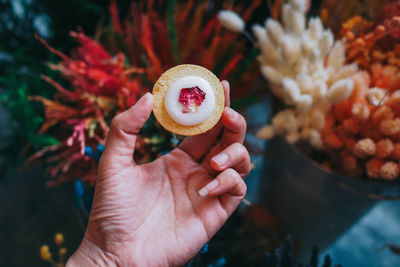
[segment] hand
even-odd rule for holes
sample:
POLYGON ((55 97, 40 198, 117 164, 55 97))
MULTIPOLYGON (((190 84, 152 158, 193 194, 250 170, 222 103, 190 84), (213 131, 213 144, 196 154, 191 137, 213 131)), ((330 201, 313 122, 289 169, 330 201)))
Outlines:
MULTIPOLYGON (((133 158, 136 136, 152 111, 153 99, 152 95, 148 93, 139 100, 135 106, 115 117, 112 121, 103 154, 100 161, 94 199, 87 230, 80 246, 68 262, 68 266, 179 266, 190 260, 214 234, 218 231, 244 198, 246 191, 246 186, 243 179, 250 171, 249 154, 242 144, 245 135, 246 125, 244 118, 232 109, 225 107, 221 120, 213 129, 201 135, 186 138, 176 149, 148 164, 136 165, 133 158)), ((229 106, 229 83, 223 80, 227 106, 229 106)))

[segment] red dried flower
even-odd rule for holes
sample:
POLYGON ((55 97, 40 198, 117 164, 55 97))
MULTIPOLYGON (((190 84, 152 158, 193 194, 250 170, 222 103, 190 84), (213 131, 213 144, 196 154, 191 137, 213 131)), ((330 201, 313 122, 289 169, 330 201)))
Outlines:
MULTIPOLYGON (((28 162, 41 159, 46 163, 51 176, 57 176, 58 180, 51 183, 79 178, 94 183, 96 172, 96 163, 94 159, 84 155, 86 147, 96 151, 97 144, 103 144, 108 131, 108 123, 114 115, 132 106, 141 95, 148 91, 163 72, 174 65, 185 63, 197 64, 213 70, 218 69, 217 76, 222 74, 230 79, 239 78, 235 87, 244 89, 231 92, 234 94, 247 94, 246 85, 258 75, 258 71, 249 71, 241 77, 241 62, 247 68, 258 70, 255 60, 255 56, 244 62, 245 40, 237 39, 237 35, 224 31, 220 31, 221 27, 216 17, 209 19, 204 12, 209 5, 208 1, 197 4, 192 0, 176 3, 172 11, 167 12, 168 19, 154 8, 156 3, 150 1, 147 5, 132 0, 131 8, 126 18, 121 18, 118 13, 117 1, 112 0, 109 9, 114 31, 101 31, 98 42, 80 32, 71 32, 71 36, 77 41, 78 45, 68 56, 51 47, 43 40, 37 37, 49 50, 61 58, 59 64, 50 64, 50 68, 59 72, 69 83, 68 89, 45 75, 41 77, 58 91, 52 99, 46 99, 40 96, 30 96, 31 100, 42 102, 45 108, 45 121, 39 131, 56 137, 61 144, 44 148, 32 155, 28 162), (235 55, 226 55, 227 51, 234 51, 235 55), (192 23, 183 23, 192 17, 192 23)), ((149 161, 160 153, 160 147, 169 148, 169 135, 154 126, 151 130, 151 139, 141 135, 138 137, 135 155, 137 162, 149 161), (149 147, 150 143, 157 143, 151 150, 149 147), (167 142, 161 146, 158 142, 167 142)), ((253 10, 262 2, 257 0, 250 4, 249 9, 244 12, 245 6, 232 7, 235 11, 243 13, 248 18, 253 10)), ((194 99, 186 99, 200 104, 204 97, 200 92, 194 99)))
POLYGON ((196 87, 187 88, 183 88, 180 90, 180 94, 178 100, 181 103, 186 107, 185 112, 191 112, 196 111, 199 106, 201 105, 205 98, 206 94, 206 93, 201 90, 198 86, 194 86, 196 87))

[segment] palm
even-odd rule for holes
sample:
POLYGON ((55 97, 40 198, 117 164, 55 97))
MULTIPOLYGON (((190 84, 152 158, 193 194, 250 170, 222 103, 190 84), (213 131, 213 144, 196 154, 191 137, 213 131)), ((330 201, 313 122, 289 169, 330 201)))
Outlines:
POLYGON ((175 150, 151 163, 139 166, 124 166, 120 172, 110 168, 99 175, 113 175, 97 184, 96 191, 101 191, 102 195, 99 200, 95 199, 91 215, 91 222, 97 229, 101 229, 101 233, 91 233, 92 236, 111 237, 114 245, 114 250, 127 250, 134 254, 138 246, 142 246, 141 256, 147 259, 154 258, 154 252, 149 244, 158 244, 157 258, 161 261, 156 266, 165 264, 174 265, 182 264, 190 259, 190 255, 194 255, 216 232, 220 228, 240 202, 241 198, 237 196, 236 201, 224 201, 224 196, 217 198, 204 198, 199 195, 198 190, 211 181, 215 175, 204 162, 200 163, 194 161, 191 156, 179 149, 175 150), (133 240, 146 240, 146 244, 139 244, 133 240), (104 217, 110 218, 107 222, 102 221, 104 217), (104 195, 110 196, 104 199, 104 195))
MULTIPOLYGON (((246 188, 242 180, 249 170, 249 155, 242 145, 245 131, 245 123, 242 117, 238 118, 233 110, 227 109, 224 113, 219 124, 210 131, 200 136, 186 138, 179 147, 162 157, 148 164, 136 165, 132 159, 133 148, 136 138, 135 134, 146 119, 134 121, 139 125, 125 130, 121 125, 128 123, 127 118, 131 119, 132 114, 135 110, 125 112, 111 127, 104 153, 101 159, 92 210, 85 238, 96 245, 120 265, 133 264, 159 266, 183 264, 196 254, 199 249, 214 235, 236 208, 245 194, 246 188), (204 187, 208 188, 210 181, 219 180, 218 187, 208 190, 208 197, 201 196, 198 190, 204 187), (230 157, 223 165, 216 163, 214 155, 224 153, 230 157), (223 128, 221 139, 217 140, 223 128)), ((147 103, 138 108, 137 113, 149 113, 152 103, 147 103)))

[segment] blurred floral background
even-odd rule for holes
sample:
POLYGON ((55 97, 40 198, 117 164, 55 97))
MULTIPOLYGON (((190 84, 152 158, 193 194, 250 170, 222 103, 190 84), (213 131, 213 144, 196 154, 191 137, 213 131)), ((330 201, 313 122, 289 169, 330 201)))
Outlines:
MULTIPOLYGON (((345 1, 318 0, 188 1, 169 0, 159 1, 113 0, 90 1, 0 0, 0 156, 0 222, 1 240, 0 266, 61 266, 79 244, 89 215, 96 175, 97 163, 101 155, 111 118, 134 104, 139 97, 152 89, 153 84, 164 71, 177 64, 190 63, 204 66, 231 83, 232 106, 246 116, 248 131, 245 143, 251 154, 253 170, 247 179, 248 195, 239 209, 223 228, 186 266, 301 266, 299 261, 308 266, 373 266, 377 262, 388 267, 399 261, 399 248, 395 241, 400 235, 399 226, 396 222, 400 213, 395 201, 400 198, 398 178, 400 173, 399 75, 400 1, 345 1)), ((144 163, 159 157, 175 147, 184 138, 167 132, 151 117, 140 133, 134 160, 144 163)))
MULTIPOLYGON (((225 7, 237 11, 248 20, 263 3, 259 0, 251 4, 229 2, 197 1, 61 1, 0 1, 0 32, 1 36, 0 53, 1 69, 0 80, 2 112, 1 151, 2 231, 2 237, 10 242, 2 244, 1 265, 10 266, 43 266, 61 263, 78 247, 88 217, 96 174, 97 162, 101 154, 111 118, 132 105, 144 93, 151 90, 153 84, 162 72, 175 65, 185 63, 199 64, 210 69, 220 77, 231 80, 233 104, 240 109, 254 102, 261 93, 253 86, 259 75, 255 58, 258 52, 247 39, 224 29, 217 18, 217 12, 225 7), (54 243, 52 239, 57 232, 58 240, 54 243), (186 21, 192 22, 188 27, 186 21)), ((155 119, 151 118, 142 131, 135 156, 137 161, 146 162, 166 153, 180 141, 183 137, 174 137, 156 124, 155 119)))

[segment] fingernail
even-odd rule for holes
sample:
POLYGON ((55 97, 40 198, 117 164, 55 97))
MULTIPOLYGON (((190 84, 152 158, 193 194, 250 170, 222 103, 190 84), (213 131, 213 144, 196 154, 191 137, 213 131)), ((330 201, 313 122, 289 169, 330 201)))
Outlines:
POLYGON ((143 102, 147 99, 148 99, 151 94, 150 92, 146 92, 132 107, 134 107, 141 104, 143 102))
POLYGON ((228 160, 228 155, 225 153, 220 153, 218 154, 211 159, 216 163, 218 164, 216 165, 223 166, 228 160))
POLYGON ((206 197, 209 193, 211 191, 218 187, 219 183, 220 182, 216 179, 213 180, 201 189, 200 188, 199 193, 202 197, 206 197))
POLYGON ((228 81, 226 80, 222 80, 221 82, 224 87, 229 88, 229 86, 230 86, 228 81))

